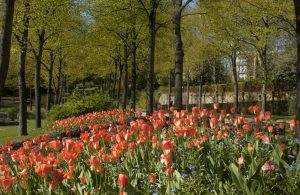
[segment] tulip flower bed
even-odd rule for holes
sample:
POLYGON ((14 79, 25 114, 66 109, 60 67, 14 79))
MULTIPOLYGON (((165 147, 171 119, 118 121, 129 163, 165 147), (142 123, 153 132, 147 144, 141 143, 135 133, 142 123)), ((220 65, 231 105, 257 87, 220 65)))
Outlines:
POLYGON ((261 113, 258 106, 252 106, 248 108, 253 115, 253 121, 236 114, 220 110, 216 104, 214 110, 208 110, 194 107, 191 113, 185 111, 163 111, 155 112, 152 116, 140 117, 141 113, 115 110, 104 112, 99 112, 57 121, 52 128, 57 131, 63 131, 68 137, 74 129, 81 132, 79 138, 60 137, 51 140, 47 134, 24 142, 22 147, 13 151, 10 146, 2 146, 2 153, 0 157, 0 189, 1 193, 22 194, 186 194, 294 194, 300 191, 300 157, 298 153, 300 141, 293 138, 293 132, 297 124, 297 120, 292 120, 289 126, 283 123, 275 124, 271 121, 269 112, 261 113), (169 112, 171 117, 165 116, 169 112))

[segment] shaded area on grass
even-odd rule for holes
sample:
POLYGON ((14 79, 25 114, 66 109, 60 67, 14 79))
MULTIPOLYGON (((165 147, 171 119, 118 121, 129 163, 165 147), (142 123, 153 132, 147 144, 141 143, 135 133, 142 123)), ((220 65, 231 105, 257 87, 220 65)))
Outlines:
POLYGON ((28 136, 21 136, 23 137, 18 136, 18 126, 0 126, 0 145, 1 145, 5 144, 8 140, 12 142, 26 140, 46 133, 50 133, 52 131, 45 125, 47 125, 45 120, 42 121, 42 126, 45 128, 39 129, 35 129, 34 124, 34 120, 28 120, 28 136))

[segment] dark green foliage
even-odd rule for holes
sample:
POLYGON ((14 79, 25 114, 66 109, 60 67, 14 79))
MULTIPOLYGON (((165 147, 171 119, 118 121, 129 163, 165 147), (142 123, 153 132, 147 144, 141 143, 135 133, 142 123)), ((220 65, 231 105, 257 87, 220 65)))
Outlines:
POLYGON ((80 116, 80 115, 96 111, 107 110, 112 109, 114 105, 113 100, 113 99, 106 95, 98 93, 86 96, 82 96, 82 94, 78 93, 73 93, 66 103, 65 104, 53 106, 48 115, 49 120, 58 120, 74 116, 80 116))

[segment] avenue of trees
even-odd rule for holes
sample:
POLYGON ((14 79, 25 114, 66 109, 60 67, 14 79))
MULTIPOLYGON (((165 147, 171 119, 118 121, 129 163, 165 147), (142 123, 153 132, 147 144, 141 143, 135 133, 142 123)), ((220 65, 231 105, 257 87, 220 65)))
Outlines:
MULTIPOLYGON (((64 103, 66 95, 79 85, 85 86, 86 82, 101 86, 102 91, 107 93, 116 100, 116 107, 136 109, 138 100, 142 93, 146 93, 146 103, 144 107, 148 114, 153 113, 154 101, 154 91, 159 86, 170 86, 174 83, 175 94, 174 105, 177 110, 184 109, 183 94, 183 85, 198 85, 200 95, 204 84, 215 86, 215 100, 218 101, 218 83, 233 83, 233 105, 236 111, 239 107, 238 63, 242 59, 247 59, 247 70, 252 73, 246 78, 258 81, 261 87, 261 109, 265 112, 267 100, 267 84, 274 82, 292 82, 296 95, 296 118, 300 119, 300 1, 282 0, 178 0, 117 0, 113 1, 101 0, 62 0, 58 1, 46 0, 1 0, 0 9, 1 16, 0 57, 0 96, 5 96, 5 90, 18 90, 20 101, 19 113, 20 127, 20 135, 27 135, 27 100, 34 94, 35 115, 37 128, 41 127, 41 94, 47 94, 46 110, 50 110, 52 105, 64 103)), ((200 96, 199 106, 202 101, 200 96)))

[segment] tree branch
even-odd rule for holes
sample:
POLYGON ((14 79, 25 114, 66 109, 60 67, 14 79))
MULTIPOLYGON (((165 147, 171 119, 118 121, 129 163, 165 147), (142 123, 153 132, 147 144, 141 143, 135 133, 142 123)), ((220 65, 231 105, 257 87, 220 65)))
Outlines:
POLYGON ((185 4, 180 8, 180 12, 182 12, 188 5, 188 4, 192 2, 194 0, 187 0, 185 4))
POLYGON ((138 0, 139 2, 142 6, 144 11, 146 12, 147 16, 149 16, 149 12, 144 3, 143 0, 138 0))

